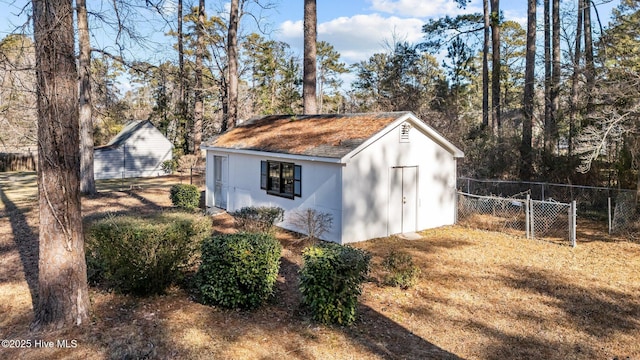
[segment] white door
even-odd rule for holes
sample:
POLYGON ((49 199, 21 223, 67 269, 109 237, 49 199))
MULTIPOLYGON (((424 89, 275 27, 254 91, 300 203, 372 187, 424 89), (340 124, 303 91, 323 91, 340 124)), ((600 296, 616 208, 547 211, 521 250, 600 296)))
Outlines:
POLYGON ((214 206, 223 209, 227 209, 227 188, 228 190, 227 181, 227 158, 223 156, 214 156, 214 206))
POLYGON ((413 232, 417 230, 417 182, 418 168, 414 166, 412 167, 395 167, 391 168, 391 174, 389 204, 389 233, 392 234, 413 232))
POLYGON ((402 168, 403 172, 402 181, 403 196, 402 203, 402 233, 413 232, 417 231, 417 167, 406 167, 402 168))

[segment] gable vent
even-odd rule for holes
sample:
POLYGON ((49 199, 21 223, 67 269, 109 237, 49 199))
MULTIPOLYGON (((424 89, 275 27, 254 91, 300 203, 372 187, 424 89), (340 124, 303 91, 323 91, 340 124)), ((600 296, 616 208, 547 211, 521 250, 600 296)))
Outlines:
POLYGON ((400 142, 402 143, 406 143, 410 141, 410 131, 412 127, 409 123, 403 123, 400 127, 400 142))

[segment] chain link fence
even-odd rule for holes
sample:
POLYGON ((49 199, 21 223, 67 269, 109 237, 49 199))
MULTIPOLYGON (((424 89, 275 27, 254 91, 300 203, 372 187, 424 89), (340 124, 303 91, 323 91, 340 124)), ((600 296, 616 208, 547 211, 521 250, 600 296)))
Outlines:
POLYGON ((481 196, 458 192, 458 214, 457 222, 462 225, 492 231, 506 232, 521 236, 525 235, 526 221, 526 208, 524 205, 525 200, 513 198, 504 198, 489 196, 481 196))
POLYGON ((528 193, 535 200, 567 203, 576 202, 577 212, 580 217, 609 223, 609 233, 619 233, 640 228, 640 219, 635 191, 631 190, 549 183, 516 181, 490 180, 482 180, 467 178, 458 178, 458 190, 471 194, 488 196, 511 197, 517 194, 528 193))
POLYGON ((508 233, 529 238, 550 239, 557 239, 570 242, 573 247, 576 242, 576 228, 575 203, 562 203, 554 201, 543 201, 531 200, 528 193, 518 194, 519 197, 508 197, 482 196, 458 192, 458 214, 457 223, 464 226, 508 233))
POLYGON ((608 206, 609 212, 609 225, 610 233, 617 234, 628 232, 633 232, 637 233, 640 229, 640 219, 638 207, 635 194, 630 192, 619 192, 615 198, 610 199, 608 206))

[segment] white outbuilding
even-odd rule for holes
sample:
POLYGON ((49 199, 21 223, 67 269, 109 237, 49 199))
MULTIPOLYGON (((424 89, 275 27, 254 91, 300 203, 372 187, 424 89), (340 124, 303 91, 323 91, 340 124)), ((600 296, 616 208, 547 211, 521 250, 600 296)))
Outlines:
POLYGON ((304 232, 291 223, 291 215, 296 211, 311 209, 332 215, 332 229, 324 235, 322 239, 343 244, 396 234, 409 233, 454 223, 456 216, 456 160, 464 156, 462 151, 409 111, 385 113, 267 116, 248 121, 215 138, 201 147, 206 151, 206 207, 234 211, 247 206, 277 206, 285 209, 285 219, 279 226, 287 229, 304 232))
POLYGON ((162 163, 167 160, 171 160, 173 145, 150 121, 131 121, 106 145, 94 148, 94 176, 96 180, 103 179, 140 177, 151 177, 165 174, 162 168, 162 163))

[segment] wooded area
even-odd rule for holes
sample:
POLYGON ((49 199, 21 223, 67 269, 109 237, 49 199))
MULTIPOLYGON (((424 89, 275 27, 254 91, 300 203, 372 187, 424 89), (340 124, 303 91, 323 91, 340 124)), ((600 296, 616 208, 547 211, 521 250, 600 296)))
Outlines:
MULTIPOLYGON (((637 1, 625 1, 614 11, 611 24, 592 26, 591 15, 598 12, 589 1, 544 1, 543 51, 537 51, 535 9, 529 20, 529 30, 512 21, 504 21, 497 0, 485 1, 484 14, 468 14, 431 20, 424 27, 424 43, 393 42, 386 50, 348 68, 331 44, 317 41, 316 71, 317 111, 324 113, 411 110, 464 149, 467 156, 459 173, 479 177, 536 179, 629 188, 637 185, 637 104, 638 58, 632 50, 637 44, 638 27, 635 23, 640 6, 637 1), (343 85, 343 74, 350 72, 356 77, 349 87, 343 85), (435 58, 445 56, 441 66, 435 58), (542 68, 534 62, 542 57, 542 68)), ((241 19, 248 22, 255 2, 238 1, 238 18, 226 23, 226 14, 204 15, 204 2, 184 11, 176 31, 167 33, 175 39, 179 61, 156 64, 139 62, 101 49, 91 48, 91 79, 89 88, 92 103, 95 144, 103 144, 120 129, 126 120, 150 118, 176 146, 176 156, 194 152, 202 140, 231 127, 239 120, 262 114, 304 112, 301 60, 291 52, 288 44, 271 40, 263 33, 242 34, 241 19), (136 86, 122 95, 118 80, 127 75, 136 86)), ((1 120, 7 130, 0 139, 5 147, 34 142, 35 110, 32 42, 28 35, 9 35, 1 42, 2 108, 1 120)), ((133 3, 119 2, 115 8, 89 21, 106 21, 115 11, 137 11, 133 3)), ((135 25, 122 18, 115 18, 120 33, 135 37, 135 25)), ((160 3, 147 2, 147 7, 161 9, 160 3)), ((463 7, 467 1, 457 1, 463 7)))
MULTIPOLYGON (((175 144, 176 156, 195 152, 203 141, 245 119, 264 114, 332 113, 411 110, 464 150, 466 156, 459 171, 461 175, 486 178, 505 178, 633 188, 638 187, 638 127, 640 60, 638 56, 640 1, 622 0, 607 25, 592 2, 585 0, 564 1, 544 0, 541 19, 536 18, 537 2, 529 0, 528 27, 504 18, 498 0, 484 0, 484 13, 468 13, 429 20, 423 27, 424 42, 413 43, 390 39, 387 49, 349 67, 330 43, 315 41, 314 60, 293 53, 288 43, 272 40, 267 32, 248 32, 249 27, 261 29, 268 19, 257 16, 260 10, 277 8, 277 3, 244 0, 232 1, 230 9, 210 14, 205 13, 205 2, 178 3, 178 16, 169 18, 160 0, 143 2, 117 1, 107 7, 92 9, 89 3, 88 27, 112 28, 117 51, 88 44, 79 11, 80 70, 90 68, 90 80, 82 80, 81 115, 90 111, 95 145, 105 144, 130 119, 149 119, 175 144), (128 47, 146 45, 138 35, 135 17, 122 14, 157 17, 176 27, 166 34, 175 44, 176 60, 159 63, 140 62, 128 47), (303 65, 316 73, 315 85, 303 86, 309 82, 303 73, 303 65), (313 103, 303 102, 303 93, 315 94, 313 103), (130 91, 118 83, 130 78, 130 91), (355 80, 345 85, 345 73, 355 80)), ((0 41, 0 122, 5 130, 0 136, 0 144, 7 150, 36 141, 34 49, 29 29, 6 37, 0 41)), ((315 23, 305 27, 305 37, 316 39, 315 23)), ((316 11, 315 1, 305 1, 305 11, 316 11)), ((467 0, 451 0, 464 9, 467 0)), ((91 192, 92 184, 83 185, 83 192, 91 192)), ((86 154, 92 143, 83 143, 86 154)), ((83 129, 83 142, 90 133, 83 129)))

